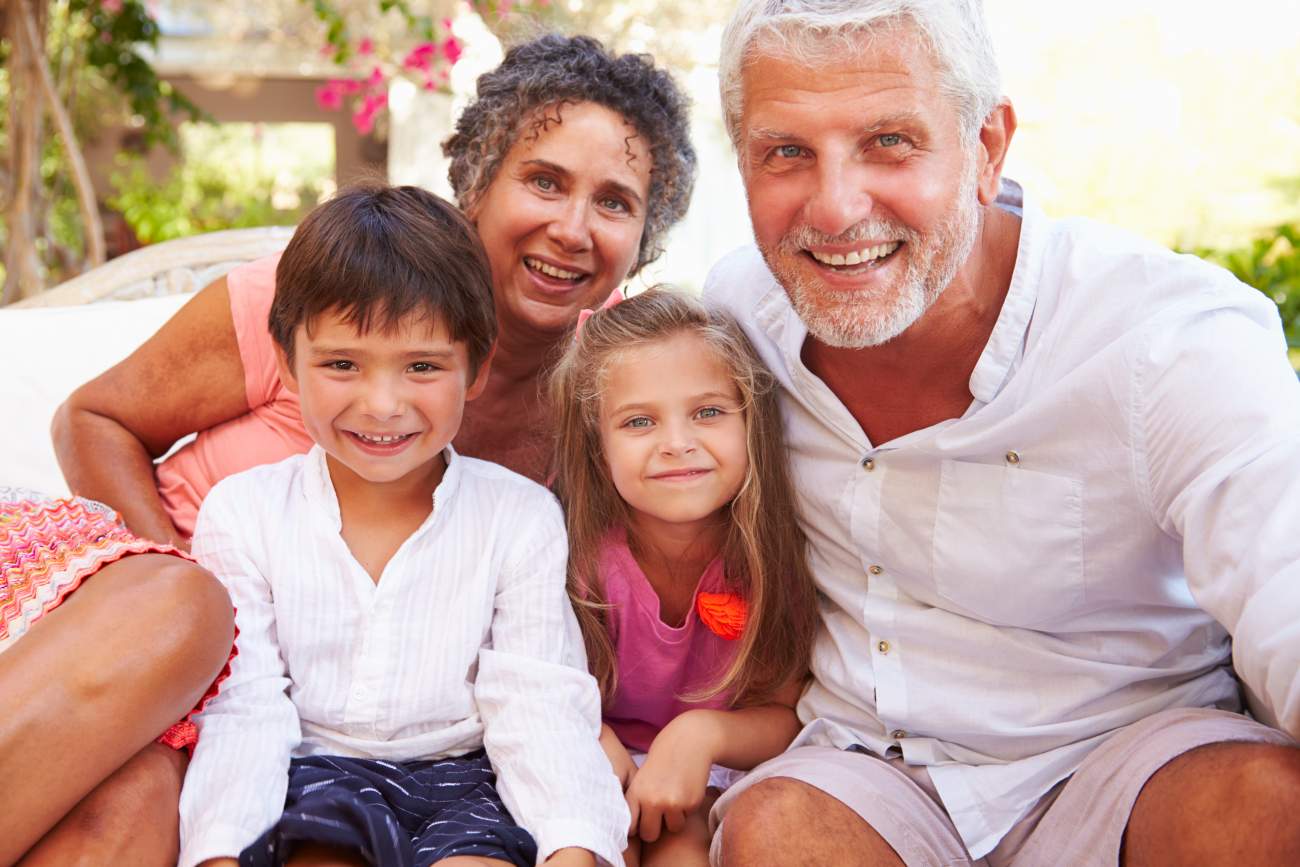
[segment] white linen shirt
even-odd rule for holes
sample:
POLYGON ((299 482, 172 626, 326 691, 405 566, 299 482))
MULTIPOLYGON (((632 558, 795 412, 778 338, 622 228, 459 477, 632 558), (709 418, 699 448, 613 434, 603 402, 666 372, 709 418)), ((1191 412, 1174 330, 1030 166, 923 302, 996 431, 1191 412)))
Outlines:
POLYGON ((1264 718, 1300 735, 1300 386, 1288 364, 1276 307, 1218 268, 1089 221, 1051 221, 1027 202, 1012 282, 997 323, 969 381, 974 400, 963 415, 884 443, 871 443, 838 397, 800 361, 807 330, 754 247, 742 248, 714 266, 704 299, 735 314, 781 384, 793 472, 824 621, 813 652, 814 682, 798 707, 806 728, 794 744, 854 745, 925 767, 973 859, 985 855, 1027 810, 1110 733, 1167 707, 1240 707, 1231 656, 1264 718))
POLYGON ((342 539, 339 507, 322 449, 231 476, 212 488, 199 515, 192 551, 227 586, 237 611, 238 640, 230 677, 197 721, 200 735, 181 795, 181 867, 219 856, 236 856, 281 816, 290 757, 326 754, 404 762, 460 755, 485 746, 496 775, 499 794, 512 816, 538 840, 539 862, 563 846, 583 847, 612 863, 620 863, 630 820, 620 786, 597 740, 601 720, 598 687, 587 672, 581 636, 565 591, 566 531, 559 505, 546 489, 498 465, 445 452, 448 464, 428 519, 402 544, 374 583, 342 539))

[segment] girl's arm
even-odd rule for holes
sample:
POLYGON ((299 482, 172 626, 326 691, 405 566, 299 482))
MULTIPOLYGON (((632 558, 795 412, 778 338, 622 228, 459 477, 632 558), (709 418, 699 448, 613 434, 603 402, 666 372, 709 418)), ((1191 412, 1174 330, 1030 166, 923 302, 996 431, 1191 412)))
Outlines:
POLYGON ((177 440, 193 432, 205 430, 248 411, 244 374, 225 277, 204 288, 153 336, 126 359, 76 390, 57 411, 52 424, 53 443, 59 463, 72 492, 107 503, 118 511, 133 532, 150 539, 185 546, 187 541, 172 523, 157 492, 153 460, 166 452, 177 440))
POLYGON ((626 748, 609 725, 601 723, 600 743, 624 791, 626 791, 638 768, 626 748))
POLYGON ((662 729, 652 744, 645 762, 632 780, 626 795, 633 814, 632 827, 645 842, 654 842, 665 828, 670 832, 680 831, 688 815, 700 807, 705 797, 710 770, 714 764, 739 770, 747 770, 779 754, 788 746, 801 728, 794 707, 802 689, 802 679, 786 685, 771 703, 733 710, 694 709, 682 713, 662 729))

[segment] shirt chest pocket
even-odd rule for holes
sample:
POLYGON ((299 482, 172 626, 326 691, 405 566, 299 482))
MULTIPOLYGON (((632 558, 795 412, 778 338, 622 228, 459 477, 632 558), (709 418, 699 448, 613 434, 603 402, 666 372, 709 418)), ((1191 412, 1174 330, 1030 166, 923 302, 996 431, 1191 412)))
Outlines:
POLYGON ((1033 471, 1017 465, 988 465, 949 460, 942 463, 933 546, 933 575, 939 594, 965 613, 993 624, 1040 628, 1071 614, 1084 600, 1082 481, 1033 471))

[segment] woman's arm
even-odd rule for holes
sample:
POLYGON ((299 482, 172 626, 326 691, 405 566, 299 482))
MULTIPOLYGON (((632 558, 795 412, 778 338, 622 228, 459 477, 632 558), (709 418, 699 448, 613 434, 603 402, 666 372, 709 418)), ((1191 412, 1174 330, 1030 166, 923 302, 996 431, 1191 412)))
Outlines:
POLYGON ((169 519, 157 491, 153 460, 163 454, 180 438, 248 412, 244 375, 226 281, 223 276, 202 290, 153 336, 126 359, 76 390, 55 414, 51 432, 59 464, 72 491, 106 503, 117 509, 133 532, 150 539, 180 545, 186 541, 169 519))

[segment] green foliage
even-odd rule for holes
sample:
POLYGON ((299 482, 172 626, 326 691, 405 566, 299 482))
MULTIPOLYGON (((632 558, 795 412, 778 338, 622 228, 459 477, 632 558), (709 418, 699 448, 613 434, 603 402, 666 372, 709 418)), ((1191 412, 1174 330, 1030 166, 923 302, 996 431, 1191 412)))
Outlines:
POLYGON ((1280 225, 1243 247, 1225 250, 1198 248, 1192 252, 1227 269, 1244 282, 1255 287, 1268 296, 1278 305, 1288 341, 1292 347, 1300 348, 1300 223, 1280 225))
POLYGON ((115 192, 108 203, 122 214, 139 240, 147 244, 216 230, 275 225, 293 225, 332 189, 332 132, 328 126, 284 124, 270 127, 248 124, 226 124, 219 127, 192 124, 182 128, 180 136, 187 158, 161 183, 156 182, 140 159, 121 158, 111 181, 115 192))

